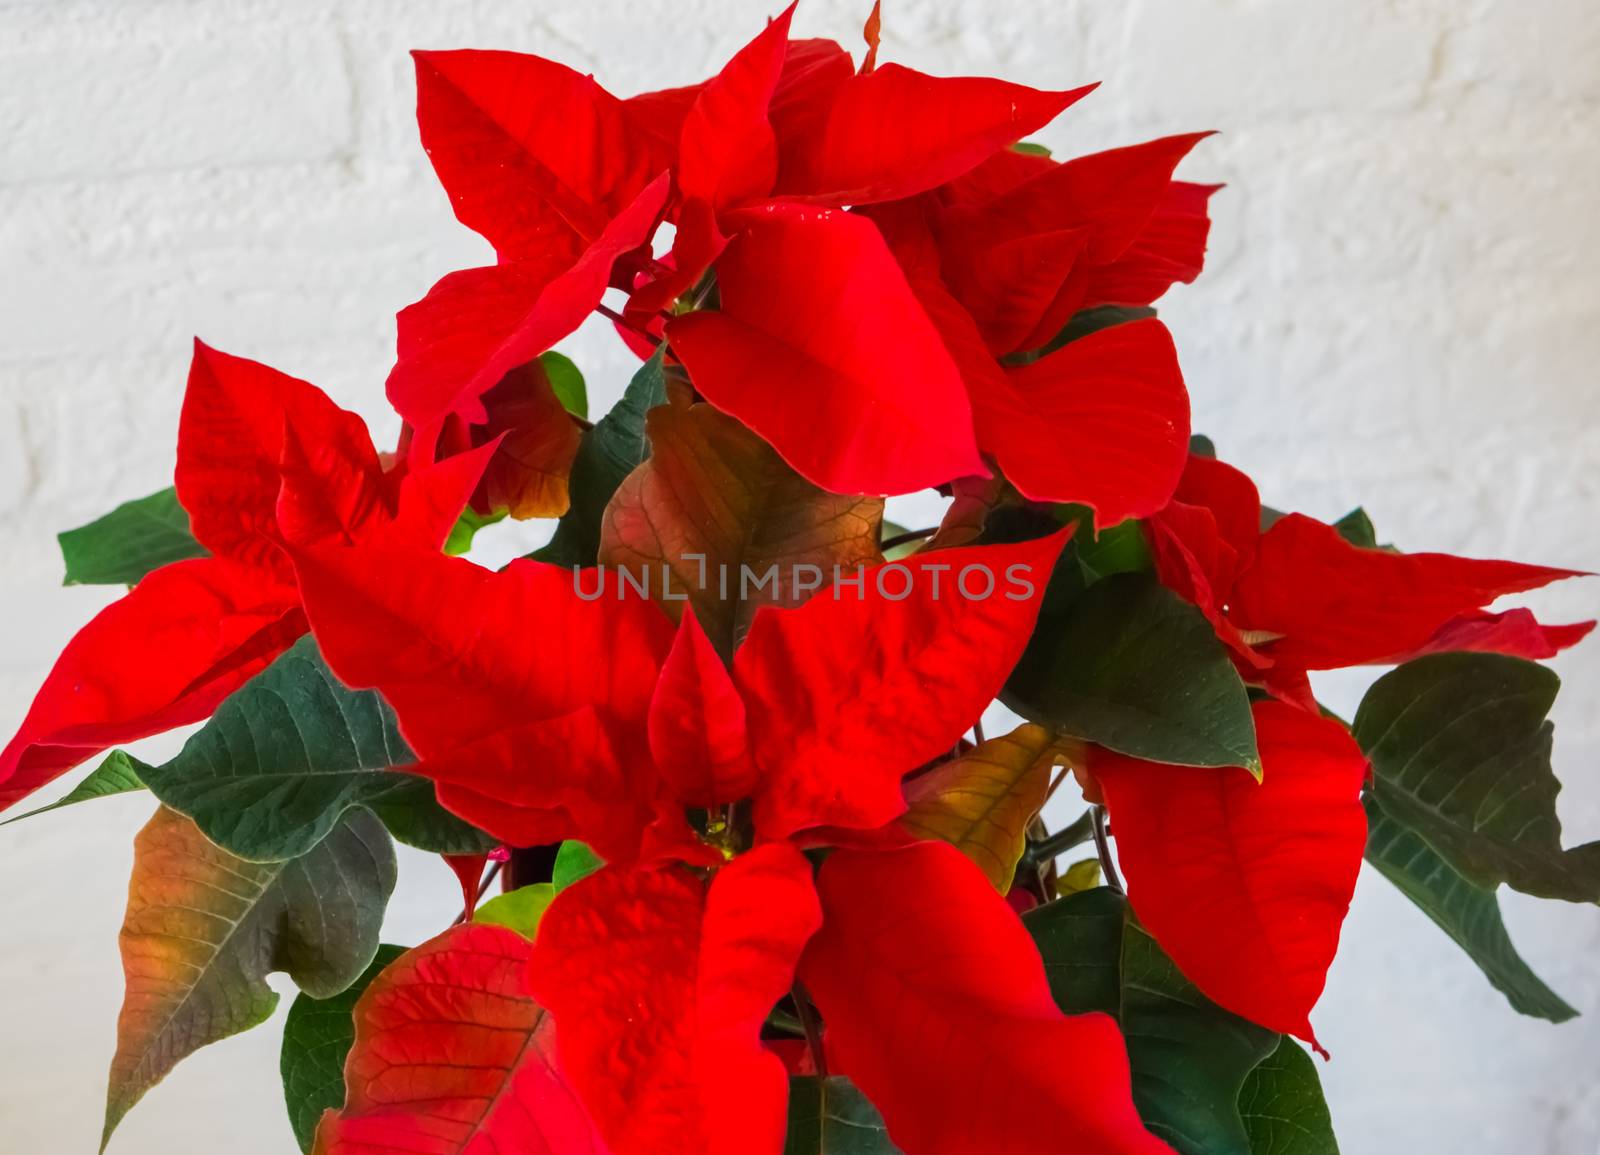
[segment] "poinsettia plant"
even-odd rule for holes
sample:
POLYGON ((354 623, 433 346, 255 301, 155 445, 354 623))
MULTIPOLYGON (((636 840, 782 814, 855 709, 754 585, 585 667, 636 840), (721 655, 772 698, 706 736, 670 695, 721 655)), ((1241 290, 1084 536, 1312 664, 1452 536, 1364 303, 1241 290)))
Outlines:
POLYGON ((1251 479, 1193 434, 1176 351, 1151 302, 1202 271, 1212 187, 1174 178, 1197 133, 1061 161, 1026 139, 1086 95, 879 65, 876 10, 861 63, 833 41, 790 38, 791 8, 704 83, 622 99, 555 61, 497 50, 417 53, 421 139, 461 221, 491 242, 496 263, 451 273, 398 316, 398 355, 386 388, 404 431, 390 454, 312 384, 197 343, 180 420, 174 485, 61 536, 68 582, 130 586, 69 643, 0 759, 0 806, 17 804, 87 760, 112 752, 53 806, 148 789, 161 805, 139 836, 121 947, 127 975, 104 1134, 183 1057, 271 1016, 273 971, 299 985, 282 1043, 283 1094, 300 1146, 316 1153, 1037 1153, 1314 1154, 1337 1150, 1314 1064, 1313 1018, 1363 857, 1459 943, 1518 1011, 1559 1022, 1575 1013, 1522 963, 1499 920, 1498 887, 1569 901, 1600 900, 1600 844, 1562 849, 1550 757, 1551 656, 1590 632, 1492 604, 1573 572, 1383 546, 1360 509, 1332 524, 1263 506, 1251 479), (394 840, 443 856, 463 881, 464 910, 420 946, 379 942, 396 876, 394 840), (613 409, 590 422, 582 373, 553 347, 598 311, 644 362, 613 409), (475 533, 504 516, 555 519, 548 545, 496 572, 468 559, 475 533), (1310 671, 1386 666, 1348 722, 1318 705, 1310 671), (884 520, 884 498, 928 488, 951 499, 940 525, 906 531, 884 520), (176 757, 151 765, 117 746, 202 721, 176 757), (998 699, 1026 721, 986 738, 979 718, 998 699), (1060 789, 1082 816, 1049 830, 1040 812, 1060 789))

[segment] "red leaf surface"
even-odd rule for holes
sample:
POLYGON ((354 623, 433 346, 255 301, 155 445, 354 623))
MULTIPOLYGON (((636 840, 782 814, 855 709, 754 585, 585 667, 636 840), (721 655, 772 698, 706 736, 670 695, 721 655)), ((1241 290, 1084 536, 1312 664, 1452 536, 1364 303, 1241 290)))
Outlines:
POLYGON ((66 646, 38 692, 18 732, 0 754, 0 809, 7 807, 103 749, 206 718, 225 697, 259 671, 306 630, 294 587, 260 570, 226 558, 202 558, 172 563, 150 573, 129 593, 100 612, 66 646))
POLYGON ((423 144, 461 222, 486 237, 504 262, 532 259, 563 267, 571 265, 654 178, 670 165, 670 146, 649 129, 649 117, 624 105, 591 78, 544 58, 501 51, 414 52, 418 93, 417 116, 423 144))
POLYGON ((772 188, 778 165, 777 144, 767 110, 778 84, 787 52, 787 37, 795 5, 791 4, 701 89, 684 122, 677 169, 678 187, 684 197, 720 209, 765 196, 772 188))
POLYGON ((1065 532, 1026 543, 943 550, 868 569, 860 591, 837 584, 794 610, 761 609, 734 660, 734 678, 746 704, 753 756, 762 777, 755 800, 755 826, 764 837, 779 838, 812 826, 878 827, 906 810, 900 779, 910 770, 951 749, 998 692, 1029 639, 1048 576, 1067 537, 1065 532))
POLYGON ((190 516, 192 533, 208 550, 290 577, 276 518, 287 434, 302 448, 298 465, 352 493, 377 494, 382 469, 362 419, 339 408, 314 386, 256 362, 224 354, 196 341, 180 422, 175 482, 180 502, 190 516))
POLYGON ((1091 90, 1093 85, 1065 92, 1042 91, 990 78, 945 78, 926 75, 894 63, 845 80, 832 90, 827 113, 799 125, 779 125, 780 161, 777 190, 780 195, 836 205, 856 205, 899 199, 929 190, 970 170, 991 155, 1039 129, 1091 90))
MULTIPOLYGON (((350 686, 379 689, 396 710, 408 741, 421 757, 433 757, 516 722, 555 718, 589 705, 619 720, 643 723, 658 669, 672 642, 672 625, 657 607, 606 579, 601 596, 585 601, 574 588, 579 579, 568 569, 523 559, 495 573, 462 559, 404 547, 368 547, 300 553, 296 559, 307 611, 323 653, 335 673, 350 686)), ((594 573, 581 577, 586 595, 600 586, 594 573)))
POLYGON ((1155 301, 1175 283, 1192 283, 1202 271, 1210 227, 1208 199, 1223 186, 1174 181, 1168 187, 1167 193, 1132 244, 1114 262, 1088 269, 1082 304, 1090 307, 1103 304, 1144 305, 1155 301))
POLYGON ((821 921, 809 865, 796 848, 776 842, 742 855, 717 872, 709 886, 683 868, 625 870, 611 865, 562 891, 543 917, 533 956, 533 990, 557 1021, 559 1066, 582 1097, 616 1155, 780 1155, 786 1130, 787 1076, 783 1063, 759 1042, 760 1024, 791 984, 796 960, 821 921))
POLYGON ((386 383, 390 403, 416 429, 411 452, 413 461, 431 462, 444 421, 457 415, 472 425, 488 421, 483 398, 506 374, 538 357, 580 325, 600 302, 619 256, 645 243, 659 218, 671 186, 665 173, 640 192, 575 259, 555 251, 513 263, 458 271, 441 279, 425 298, 399 313, 398 359, 386 383))
POLYGON ((642 828, 652 820, 656 780, 642 741, 653 686, 672 641, 672 624, 656 606, 592 572, 583 577, 585 593, 602 590, 592 601, 577 596, 574 573, 562 567, 521 560, 497 573, 428 551, 387 545, 302 552, 296 557, 303 598, 322 652, 335 673, 350 686, 378 689, 398 714, 401 731, 420 759, 416 771, 436 780, 441 803, 511 844, 524 845, 567 836, 605 842, 609 857, 622 858, 637 850, 642 828))
POLYGON ((755 767, 749 756, 745 706, 724 664, 690 608, 685 610, 672 649, 665 661, 649 708, 648 731, 651 754, 675 797, 686 805, 707 807, 748 798, 756 783, 755 767))
POLYGON ((1541 623, 1526 608, 1516 608, 1502 613, 1475 611, 1461 615, 1438 630, 1426 643, 1415 650, 1380 663, 1406 661, 1424 654, 1457 651, 1492 652, 1538 661, 1549 659, 1561 651, 1577 644, 1590 634, 1596 625, 1594 621, 1548 626, 1541 623))
POLYGON ((1366 821, 1359 794, 1366 774, 1366 759, 1342 724, 1284 703, 1263 700, 1252 707, 1264 772, 1260 784, 1242 769, 1167 766, 1094 749, 1089 768, 1103 792, 1130 898, 1141 922, 1189 979, 1219 1005, 1268 1028, 1315 1041, 1308 1016, 1321 993, 1354 888, 1366 839, 1366 821))
POLYGON ((1095 510, 1095 523, 1102 527, 1153 513, 1167 504, 1185 467, 1190 429, 1189 400, 1170 335, 1158 320, 1148 319, 1101 329, 1009 374, 1010 393, 974 398, 980 445, 995 456, 1009 480, 1032 500, 1081 503, 1095 510))
POLYGON ((526 1155, 610 1155, 585 1110, 554 1067, 554 1022, 529 993, 531 944, 516 932, 497 926, 468 924, 456 928, 409 952, 386 968, 361 998, 355 1009, 355 1042, 345 1066, 347 1097, 343 1110, 325 1113, 317 1133, 314 1155, 495 1155, 512 1150, 526 1155))
POLYGON ((878 231, 869 220, 844 213, 793 206, 772 206, 753 215, 718 263, 722 311, 693 313, 668 322, 668 338, 707 401, 761 433, 802 476, 835 493, 891 494, 907 492, 985 470, 973 441, 970 410, 960 375, 878 231))
POLYGON ((1261 648, 1278 663, 1313 670, 1362 664, 1417 648, 1458 615, 1482 608, 1500 596, 1525 591, 1580 574, 1576 571, 1431 553, 1402 554, 1351 545, 1332 527, 1297 513, 1279 519, 1260 539, 1255 560, 1233 586, 1229 616, 1238 628, 1285 635, 1261 648))
POLYGON ((801 960, 801 976, 826 1020, 829 1065, 854 1080, 881 1111, 894 1144, 918 1155, 1025 1155, 1048 1150, 1094 1151, 1098 1155, 1170 1155, 1170 1148, 1145 1130, 1133 1105, 1126 1048, 1114 1020, 1103 1014, 1064 1016, 1052 999, 1039 953, 1013 912, 971 861, 947 844, 930 842, 892 851, 837 851, 824 863, 818 881, 825 921, 801 960))

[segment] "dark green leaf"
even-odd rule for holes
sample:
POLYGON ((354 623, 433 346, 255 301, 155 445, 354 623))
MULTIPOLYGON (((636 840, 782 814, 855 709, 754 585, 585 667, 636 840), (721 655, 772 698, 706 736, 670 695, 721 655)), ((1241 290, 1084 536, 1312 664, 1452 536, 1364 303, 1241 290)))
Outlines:
POLYGON ((588 402, 585 379, 573 360, 558 352, 550 351, 541 355, 540 362, 555 394, 569 413, 582 418, 588 418, 588 402))
POLYGON ((1215 459, 1217 455, 1215 443, 1209 436, 1195 432, 1190 438, 1189 452, 1194 455, 1215 459))
POLYGON ((605 863, 584 842, 569 840, 563 842, 558 849, 552 871, 552 884, 557 892, 599 870, 605 863))
POLYGON ((1064 328, 1041 349, 1004 358, 1007 364, 1022 364, 1031 362, 1058 350, 1071 342, 1113 326, 1156 316, 1156 309, 1146 306, 1102 305, 1083 310, 1072 317, 1064 328))
POLYGON ((1347 541, 1359 547, 1373 549, 1378 548, 1374 526, 1364 508, 1356 507, 1333 524, 1333 528, 1347 541))
POLYGON ((794 1076, 790 1080, 789 1125, 784 1155, 898 1155, 899 1150, 889 1139, 883 1120, 875 1107, 853 1083, 842 1077, 794 1076))
POLYGON ((1023 922, 1038 945, 1057 1005, 1066 1013, 1107 1012, 1117 1017, 1127 1042, 1134 1101, 1147 1127, 1184 1155, 1251 1155, 1248 1136, 1238 1109, 1239 1094, 1249 1072, 1276 1047, 1280 1036, 1219 1008, 1189 983, 1151 937, 1139 927, 1124 896, 1106 887, 1079 893, 1028 912, 1023 922))
POLYGON ((1447 653, 1421 657, 1386 674, 1370 688, 1357 713, 1352 730, 1374 766, 1374 793, 1384 813, 1422 837, 1457 873, 1486 890, 1503 883, 1535 896, 1585 902, 1600 901, 1600 841, 1563 851, 1555 803, 1560 787, 1550 765, 1553 727, 1545 718, 1560 686, 1555 673, 1535 663, 1488 653, 1447 653))
POLYGON ((1002 701, 1027 719, 1131 756, 1167 763, 1202 766, 1242 766, 1259 776, 1260 765, 1247 692, 1227 653, 1201 612, 1147 574, 1119 574, 1096 583, 1065 607, 1046 606, 1030 644, 1002 693, 1002 701))
POLYGON ((1276 1049, 1247 1076, 1239 1097, 1239 1111, 1249 1134, 1251 1155, 1338 1155, 1338 1147, 1315 1065, 1310 1056, 1290 1038, 1284 1036, 1276 1049))
POLYGON ((1251 1155, 1250 1141, 1238 1109, 1239 1095, 1248 1073, 1277 1047, 1280 1036, 1219 1008, 1196 989, 1133 918, 1130 910, 1124 929, 1121 955, 1122 991, 1121 1021, 1132 1067, 1134 1101, 1149 1129, 1184 1155, 1251 1155))
POLYGON ((660 350, 636 372, 620 401, 583 436, 570 472, 570 509, 559 520, 552 541, 529 556, 557 565, 593 565, 596 561, 605 507, 624 478, 650 454, 644 417, 650 409, 665 402, 664 353, 660 350))
POLYGON ((0 825, 4 825, 85 801, 144 789, 144 784, 138 777, 135 760, 121 750, 115 750, 98 767, 67 794, 56 802, 3 821, 0 825))
POLYGON ((251 862, 293 859, 320 842, 350 808, 365 807, 374 812, 399 840, 425 850, 443 853, 476 853, 492 849, 493 841, 438 806, 429 781, 389 769, 415 760, 399 734, 393 712, 374 691, 351 691, 334 678, 308 635, 232 695, 169 763, 141 768, 140 776, 163 803, 192 818, 212 842, 251 862))
POLYGON ((1371 795, 1365 800, 1370 829, 1365 858, 1456 942, 1519 1013, 1563 1023, 1578 1013, 1541 981, 1518 954, 1507 933, 1494 890, 1476 886, 1451 868, 1420 836, 1386 814, 1371 795))
POLYGON ((172 562, 206 555, 207 551, 192 537, 188 515, 179 504, 173 487, 124 504, 89 524, 57 535, 66 567, 64 584, 133 584, 153 570, 172 562))
POLYGON ((1074 1014, 1098 1011, 1118 1015, 1121 1002, 1120 955, 1126 902, 1121 895, 1107 887, 1098 887, 1037 907, 1023 915, 1023 922, 1038 945, 1055 1002, 1064 1012, 1074 1014))
POLYGON ((1092 584, 1116 573, 1136 573, 1148 571, 1153 567, 1153 559, 1141 525, 1137 520, 1131 519, 1103 529, 1096 535, 1092 535, 1088 524, 1081 525, 1075 535, 1073 548, 1086 584, 1092 584))
POLYGON ((301 993, 292 1004, 285 1021, 280 1058, 280 1068, 287 1111, 301 1151, 310 1153, 318 1123, 324 1111, 341 1107, 345 1101, 344 1064, 354 1040, 353 1010, 358 1000, 383 969, 406 952, 404 947, 383 944, 369 967, 354 984, 341 993, 322 1000, 301 993))

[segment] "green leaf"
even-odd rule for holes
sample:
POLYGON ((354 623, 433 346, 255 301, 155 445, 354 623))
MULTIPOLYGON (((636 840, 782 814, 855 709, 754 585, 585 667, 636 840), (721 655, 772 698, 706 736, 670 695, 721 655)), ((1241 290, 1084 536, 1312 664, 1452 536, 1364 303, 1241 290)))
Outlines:
POLYGON ((790 1081, 789 1122, 784 1155, 899 1155, 899 1149, 889 1139, 886 1127, 877 1109, 853 1083, 843 1077, 793 1076, 790 1081))
POLYGON ((1011 146, 1012 150, 1018 153, 1048 157, 1052 155, 1051 151, 1047 146, 1031 141, 1018 141, 1011 146))
POLYGON ((319 1119, 326 1110, 340 1108, 345 1101, 344 1064, 354 1040, 353 1010, 358 1000, 383 969, 406 952, 406 948, 383 944, 367 970, 346 991, 320 1000, 303 993, 296 997, 286 1017, 280 1057, 280 1069, 286 1106, 292 1128, 302 1152, 311 1152, 319 1119))
POLYGON ((1053 606, 1049 597, 1029 646, 1001 695, 1006 705, 1029 720, 1134 757, 1171 764, 1244 767, 1260 777, 1260 765, 1247 691, 1220 641, 1201 612, 1147 574, 1118 574, 1097 582, 1065 606, 1053 606))
POLYGON ((1250 1141, 1237 1104, 1246 1076, 1275 1049, 1281 1036, 1218 1007, 1195 988, 1132 916, 1131 908, 1124 926, 1121 956, 1122 1003, 1120 1016, 1132 1068, 1134 1102, 1149 1129, 1184 1155, 1251 1155, 1250 1141))
POLYGON ((481 905, 474 914, 474 922, 506 927, 531 940, 546 910, 555 897, 556 887, 550 883, 536 883, 502 894, 481 905))
POLYGON ((351 691, 334 678, 308 635, 233 694, 170 762, 140 768, 141 778, 167 806, 194 819, 208 838, 233 854, 252 861, 278 861, 298 857, 322 840, 348 810, 362 806, 374 812, 400 841, 430 852, 467 854, 492 850, 494 841, 439 807, 429 781, 388 768, 415 761, 398 732, 394 714, 375 691, 351 691))
POLYGON ((1126 902, 1122 895, 1108 887, 1098 887, 1035 908, 1023 915, 1023 922, 1039 948, 1053 997, 1060 1009, 1071 1015, 1099 1011, 1117 1016, 1121 1003, 1120 957, 1126 902))
POLYGON ((153 570, 175 561, 204 556, 208 553, 193 537, 188 516, 179 503, 174 489, 170 487, 152 495, 123 504, 89 524, 57 535, 66 570, 64 584, 133 584, 153 570))
POLYGON ((285 862, 251 864, 211 844, 191 821, 164 807, 137 836, 127 912, 120 937, 127 988, 117 1030, 117 1049, 111 1065, 102 1147, 129 1109, 181 1060, 202 1047, 262 1023, 273 1013, 279 997, 266 982, 267 974, 283 971, 306 993, 326 999, 356 982, 376 955, 383 912, 397 880, 393 845, 374 817, 357 811, 302 857, 285 862))
POLYGON ((1369 690, 1357 712, 1352 731, 1374 766, 1374 794, 1384 813, 1416 833, 1459 874, 1486 890, 1503 883, 1540 897, 1589 902, 1600 900, 1600 841, 1564 851, 1555 803, 1560 787, 1550 765, 1553 726, 1545 719, 1560 685, 1555 673, 1535 663, 1489 653, 1447 653, 1426 656, 1401 666, 1379 679, 1369 690))
POLYGON ((476 535, 480 530, 504 520, 508 515, 507 510, 499 510, 486 514, 480 514, 469 505, 463 509, 456 523, 452 528, 442 551, 451 556, 459 556, 466 553, 472 548, 476 535))
POLYGON ((588 418, 588 401, 585 380, 582 373, 572 360, 559 352, 549 351, 540 356, 539 361, 557 398, 568 412, 581 418, 588 418))
POLYGON ((1148 1128, 1184 1155, 1253 1155, 1237 1103, 1250 1071, 1277 1047, 1280 1036, 1217 1007, 1193 986, 1135 920, 1125 897, 1107 887, 1084 891, 1028 912, 1023 921, 1039 948, 1057 1005, 1066 1013, 1106 1012, 1117 1017, 1127 1043, 1135 1105, 1148 1128))
POLYGON ((1238 1101, 1240 1113, 1249 1135, 1251 1155, 1338 1155, 1338 1146, 1314 1061, 1294 1040, 1284 1036, 1275 1050, 1247 1076, 1238 1101))
POLYGON ((100 765, 59 801, 0 822, 1 826, 93 799, 142 790, 144 786, 136 771, 136 761, 123 751, 115 750, 100 765))
POLYGON ((1369 832, 1365 858, 1451 937, 1519 1013, 1560 1023, 1578 1014, 1534 973, 1517 952, 1504 926, 1495 891, 1476 886, 1458 873, 1417 834, 1387 815, 1373 796, 1366 797, 1369 832))
POLYGON ((596 564, 605 507, 625 477, 650 454, 644 417, 649 410, 666 402, 664 352, 660 350, 637 371, 618 403, 590 429, 585 432, 572 465, 569 484, 571 507, 559 520, 551 542, 529 556, 554 564, 570 566, 596 564))
POLYGON ((1190 436, 1189 452, 1194 455, 1215 459, 1217 455, 1216 447, 1213 439, 1206 435, 1195 433, 1190 436))
POLYGON ((558 849, 552 872, 553 889, 558 892, 587 876, 596 872, 604 865, 604 861, 585 843, 573 840, 563 841, 558 849))
POLYGON ((1086 585, 1091 585, 1114 574, 1147 572, 1153 568, 1153 558, 1141 525, 1137 520, 1130 519, 1116 525, 1104 528, 1096 535, 1091 534, 1089 523, 1083 523, 1074 535, 1074 551, 1086 585))
POLYGON ((1007 356, 1002 360, 1009 365, 1030 363, 1060 349, 1071 342, 1113 326, 1156 316, 1156 309, 1146 306, 1102 305, 1083 310, 1074 315, 1060 332, 1040 349, 1007 356))
POLYGON ((1333 524, 1333 528, 1348 542, 1359 547, 1373 549, 1379 548, 1374 527, 1364 508, 1356 507, 1333 524))

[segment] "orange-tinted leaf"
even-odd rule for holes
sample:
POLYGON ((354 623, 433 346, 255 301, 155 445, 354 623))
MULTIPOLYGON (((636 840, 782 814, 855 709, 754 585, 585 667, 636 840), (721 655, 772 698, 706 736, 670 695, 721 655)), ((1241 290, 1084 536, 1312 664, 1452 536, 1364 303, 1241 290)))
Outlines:
POLYGON ((362 997, 355 1008, 355 1041, 345 1068, 346 1099, 342 1110, 325 1114, 317 1132, 314 1155, 488 1155, 514 1151, 522 1155, 610 1155, 585 1111, 554 1067, 554 1023, 529 992, 530 942, 515 931, 496 925, 463 924, 409 952, 387 967, 362 997))
POLYGON ((479 445, 503 434, 499 447, 485 471, 477 494, 485 512, 506 511, 515 519, 559 517, 569 508, 568 478, 582 436, 552 388, 548 377, 538 360, 511 371, 482 397, 488 420, 484 426, 473 428, 473 440, 479 445))
POLYGON ((365 811, 354 812, 308 854, 288 862, 248 863, 210 844, 190 820, 163 807, 137 836, 127 912, 120 939, 127 984, 109 1082, 104 1135, 107 1139, 128 1110, 182 1059, 204 1046, 259 1024, 270 1016, 280 997, 266 983, 267 974, 283 970, 313 998, 336 995, 359 977, 376 954, 383 911, 396 880, 394 850, 379 821, 365 811))
POLYGON ((1049 784, 1050 771, 1056 760, 1056 736, 1043 727, 1026 723, 1007 736, 997 737, 913 779, 906 787, 907 810, 894 824, 911 837, 944 840, 971 858, 1001 894, 1008 890, 1025 845, 1028 824, 1042 807, 1049 784))
POLYGON ((882 499, 828 494, 794 472, 771 447, 735 420, 705 404, 683 407, 657 407, 646 417, 652 455, 625 480, 607 508, 601 536, 600 562, 649 576, 658 595, 663 568, 671 570, 674 595, 662 605, 674 617, 688 604, 725 661, 743 638, 760 605, 795 605, 832 578, 834 565, 848 572, 879 560, 877 545, 883 504, 882 499), (763 580, 775 568, 775 580, 763 580))

